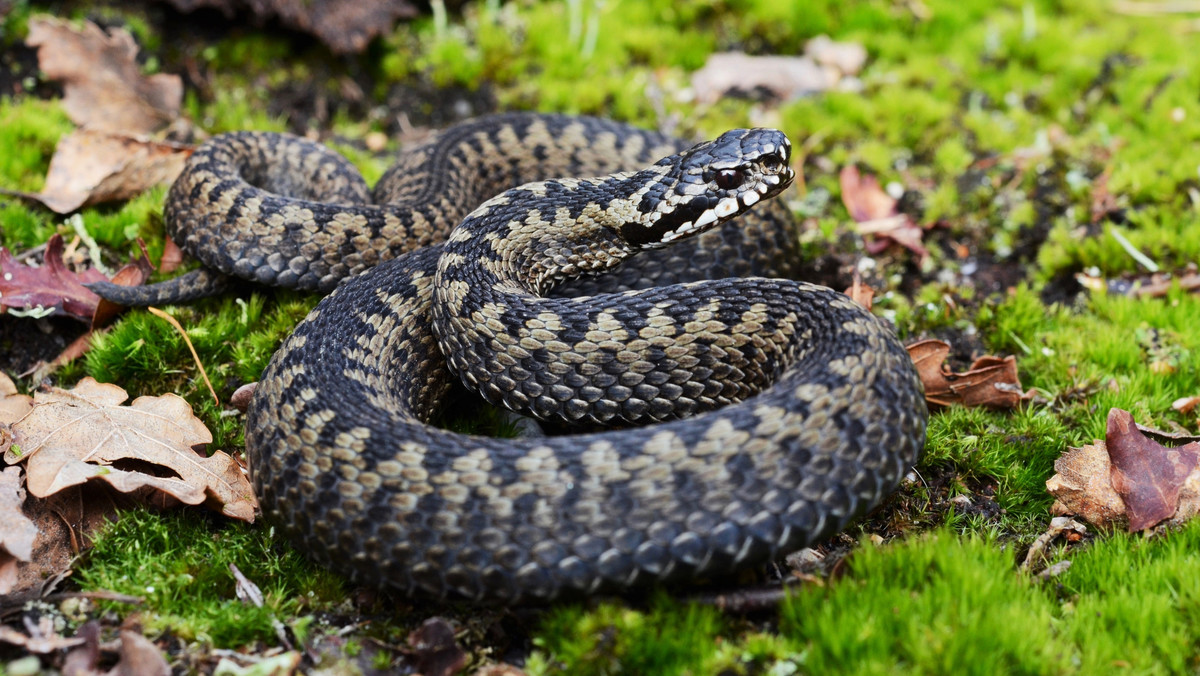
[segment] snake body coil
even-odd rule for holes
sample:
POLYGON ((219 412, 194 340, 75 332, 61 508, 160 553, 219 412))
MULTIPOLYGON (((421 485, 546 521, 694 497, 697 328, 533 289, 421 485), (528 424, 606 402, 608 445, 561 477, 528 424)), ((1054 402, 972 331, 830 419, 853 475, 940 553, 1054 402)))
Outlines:
MULTIPOLYGON (((178 237, 223 274, 325 290, 338 278, 378 264, 337 286, 288 337, 263 374, 248 414, 246 449, 262 507, 312 557, 359 580, 410 592, 515 603, 728 572, 830 536, 882 499, 920 454, 927 419, 919 382, 908 356, 887 327, 846 297, 821 287, 782 279, 734 278, 691 283, 697 274, 788 273, 785 220, 769 200, 791 180, 786 136, 772 130, 736 130, 647 166, 647 155, 677 153, 676 142, 604 121, 550 116, 505 116, 471 122, 406 155, 375 191, 390 207, 363 205, 365 190, 339 178, 345 169, 310 147, 259 135, 225 137, 199 155, 170 197, 178 237), (426 423, 458 382, 499 404, 547 418, 656 424, 573 436, 508 440, 454 434, 426 423), (265 150, 291 158, 290 168, 245 159, 265 150), (503 190, 529 180, 626 170, 595 179, 554 179, 503 190), (324 177, 316 191, 295 174, 297 166, 324 177), (299 194, 309 202, 273 197, 252 184, 299 194), (764 208, 719 228, 761 201, 764 208), (461 221, 444 244, 445 228, 461 221)), ((225 278, 201 275, 142 297, 179 297, 191 283, 211 292, 225 278)))

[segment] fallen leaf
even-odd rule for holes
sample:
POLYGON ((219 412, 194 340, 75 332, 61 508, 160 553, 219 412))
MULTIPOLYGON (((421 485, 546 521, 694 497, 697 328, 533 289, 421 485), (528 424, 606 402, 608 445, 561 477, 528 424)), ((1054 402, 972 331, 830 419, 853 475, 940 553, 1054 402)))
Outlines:
POLYGON ((21 483, 21 470, 17 467, 9 467, 0 472, 0 513, 6 516, 0 523, 0 596, 9 595, 17 585, 18 573, 18 562, 29 562, 32 556, 34 541, 38 533, 36 525, 22 513, 22 506, 25 500, 25 493, 21 483))
POLYGON ((164 239, 164 248, 158 270, 161 273, 166 274, 175 271, 182 264, 183 258, 183 253, 179 246, 169 236, 164 239))
POLYGON ((703 67, 692 75, 692 88, 698 101, 706 103, 714 103, 731 92, 750 94, 760 91, 768 92, 775 98, 786 101, 811 93, 826 91, 836 86, 841 77, 837 69, 819 64, 811 58, 790 56, 752 56, 739 52, 721 52, 710 55, 703 67))
POLYGON ((1172 404, 1172 408, 1185 415, 1190 414, 1200 403, 1200 395, 1196 396, 1186 397, 1175 400, 1172 404))
MULTIPOLYGON (((70 270, 63 261, 63 239, 56 233, 47 241, 42 267, 33 267, 15 262, 10 252, 5 247, 0 247, 0 311, 6 308, 29 312, 66 315, 90 323, 93 328, 109 321, 119 308, 113 304, 102 303, 100 298, 83 285, 110 279, 96 269, 89 268, 77 273, 70 270)), ((151 268, 143 246, 143 257, 123 267, 111 280, 119 284, 143 283, 149 276, 151 268)))
POLYGON ((407 638, 408 648, 405 652, 411 657, 416 671, 426 676, 450 676, 459 672, 466 666, 467 657, 465 653, 456 643, 454 629, 446 620, 439 617, 430 617, 418 628, 410 633, 407 638))
POLYGON ((132 36, 125 29, 115 28, 107 33, 87 20, 78 30, 67 21, 45 16, 35 16, 29 20, 26 44, 37 48, 39 66, 49 79, 63 82, 63 108, 76 124, 94 131, 107 131, 128 134, 148 134, 165 127, 178 117, 183 95, 182 81, 177 75, 161 74, 143 76, 136 59, 138 48, 132 36))
POLYGON ((102 674, 98 669, 100 653, 99 643, 100 633, 100 623, 94 619, 82 624, 76 632, 76 637, 84 639, 84 643, 70 650, 64 658, 61 673, 67 676, 90 676, 102 674))
POLYGON ((923 340, 905 347, 916 366, 925 389, 925 396, 928 403, 939 406, 957 404, 969 407, 1014 408, 1022 401, 1032 398, 1032 391, 1024 392, 1021 387, 1014 357, 1004 357, 986 356, 976 359, 968 371, 957 373, 948 372, 944 367, 944 362, 951 349, 949 344, 939 340, 923 340))
POLYGON ((1183 523, 1200 512, 1200 443, 1194 442, 1169 449, 1147 437, 1134 425, 1130 414, 1114 407, 1109 413, 1105 440, 1067 450, 1055 463, 1056 474, 1047 481, 1047 490, 1057 499, 1051 510, 1057 514, 1075 514, 1100 527, 1109 527, 1127 519, 1130 532, 1142 531, 1168 519, 1171 524, 1183 523))
POLYGON ((285 25, 316 36, 334 52, 343 54, 362 52, 373 37, 389 31, 398 18, 415 18, 419 13, 418 7, 407 0, 377 0, 373 2, 362 2, 355 0, 169 0, 178 11, 189 12, 202 7, 216 8, 229 17, 248 8, 259 20, 277 18, 285 25))
POLYGON ((30 497, 26 499, 23 512, 32 520, 38 530, 30 562, 19 562, 17 584, 9 598, 37 599, 53 591, 55 586, 70 574, 72 563, 80 553, 90 547, 92 539, 97 532, 118 518, 118 509, 133 507, 133 501, 102 487, 86 485, 71 488, 44 499, 30 497))
POLYGON ((43 188, 39 193, 5 192, 35 201, 60 214, 70 213, 84 206, 126 200, 158 184, 169 184, 177 177, 194 148, 188 145, 156 141, 142 137, 91 129, 79 129, 63 137, 55 149, 43 188))
MULTIPOLYGON (((19 394, 15 384, 7 374, 0 372, 0 435, 4 434, 4 427, 19 419, 29 411, 32 405, 32 398, 27 395, 19 394)), ((6 447, 0 447, 0 452, 5 451, 6 447)), ((1 436, 0 443, 4 443, 1 436)))
POLYGON ((221 451, 207 457, 192 448, 212 442, 211 434, 193 414, 187 402, 173 394, 140 397, 127 406, 121 404, 129 397, 123 388, 85 378, 72 390, 49 388, 34 395, 33 410, 12 425, 15 444, 4 454, 7 463, 26 462, 28 492, 40 498, 96 478, 125 493, 147 488, 168 495, 190 505, 208 502, 230 517, 253 522, 256 503, 248 480, 234 459, 221 451), (132 464, 155 472, 120 469, 114 463, 132 464))
POLYGON ((805 45, 805 55, 822 65, 835 68, 841 73, 847 75, 856 75, 861 72, 866 63, 868 56, 866 48, 859 43, 835 41, 825 35, 820 35, 807 41, 805 45))
POLYGON ((872 309, 875 291, 871 286, 861 283, 856 272, 853 285, 845 290, 844 294, 869 311, 872 309))
POLYGON ((1106 444, 1112 464, 1111 479, 1113 486, 1125 504, 1131 533, 1144 530, 1175 515, 1178 506, 1180 490, 1200 463, 1200 443, 1194 442, 1174 448, 1167 448, 1148 438, 1135 427, 1132 416, 1128 412, 1114 408, 1109 411, 1106 433, 1106 444))
POLYGON ((171 670, 160 649, 152 642, 146 638, 139 632, 124 629, 120 630, 120 660, 114 669, 118 676, 170 676, 171 670))
POLYGON ((877 179, 871 175, 864 175, 853 165, 849 165, 840 170, 839 179, 843 202, 851 216, 858 224, 858 230, 865 238, 865 249, 872 255, 880 253, 893 243, 899 244, 918 255, 922 261, 929 255, 923 244, 924 229, 907 215, 896 211, 898 201, 887 194, 880 186, 877 179))

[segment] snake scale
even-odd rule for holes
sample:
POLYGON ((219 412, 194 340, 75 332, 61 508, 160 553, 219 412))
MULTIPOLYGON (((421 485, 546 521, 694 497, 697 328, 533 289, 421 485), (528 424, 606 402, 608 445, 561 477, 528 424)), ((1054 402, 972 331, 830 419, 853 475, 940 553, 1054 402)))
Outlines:
POLYGON ((736 130, 692 147, 661 135, 594 118, 512 113, 467 121, 404 153, 370 194, 358 173, 339 155, 291 136, 246 133, 218 136, 197 151, 167 197, 168 232, 209 268, 160 285, 130 290, 100 287, 100 294, 138 305, 212 294, 237 279, 330 292, 273 355, 247 412, 246 449, 262 510, 310 557, 357 580, 411 594, 511 603, 543 601, 648 583, 717 576, 833 535, 884 497, 922 452, 927 414, 913 364, 889 328, 841 293, 784 278, 794 273, 787 210, 771 199, 791 182, 790 143, 778 130, 736 130), (614 429, 540 438, 499 439, 454 433, 427 424, 460 384, 496 404, 546 419, 616 425, 614 429))

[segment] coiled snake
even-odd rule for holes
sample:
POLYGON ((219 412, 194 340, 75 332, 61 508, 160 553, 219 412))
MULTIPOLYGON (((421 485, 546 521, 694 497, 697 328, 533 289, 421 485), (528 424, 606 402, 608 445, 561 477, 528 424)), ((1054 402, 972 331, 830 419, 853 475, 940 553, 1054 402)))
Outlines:
POLYGON ((199 272, 156 288, 98 290, 125 303, 161 302, 211 293, 235 277, 310 289, 335 288, 288 337, 262 376, 248 414, 245 446, 263 511, 311 557, 358 580, 410 593, 516 603, 724 573, 828 537, 878 502, 921 453, 927 414, 913 364, 888 327, 846 297, 822 287, 747 273, 790 274, 787 213, 769 203, 792 179, 787 137, 774 130, 735 130, 685 150, 671 139, 599 119, 509 114, 464 123, 404 155, 375 188, 376 207, 349 163, 315 145, 278 135, 236 134, 219 137, 197 151, 167 200, 170 234, 217 273, 199 272), (492 402, 544 418, 626 425, 618 429, 565 436, 506 440, 457 434, 426 424, 458 381, 492 402), (717 227, 761 202, 763 207, 727 226, 717 227), (725 279, 691 281, 713 273, 725 279))

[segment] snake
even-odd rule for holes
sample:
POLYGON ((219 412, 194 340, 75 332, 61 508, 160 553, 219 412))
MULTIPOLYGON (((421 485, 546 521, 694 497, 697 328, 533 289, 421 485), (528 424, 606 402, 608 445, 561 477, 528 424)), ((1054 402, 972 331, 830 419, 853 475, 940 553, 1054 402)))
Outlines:
POLYGON ((181 302, 249 281, 328 293, 272 355, 246 412, 245 451, 262 512, 312 559, 355 580, 410 596, 506 604, 540 603, 649 585, 715 579, 827 539, 881 502, 922 454, 928 414, 914 364, 890 327, 841 292, 788 278, 795 273, 790 215, 777 197, 794 180, 789 139, 777 129, 736 129, 697 145, 600 118, 518 113, 470 119, 404 151, 371 192, 351 163, 325 147, 288 135, 242 131, 216 136, 196 151, 172 187, 164 210, 169 234, 206 267, 158 285, 126 288, 93 285, 99 294, 130 304, 181 302), (565 434, 504 439, 449 431, 430 423, 464 389, 502 408, 580 428, 565 434))

